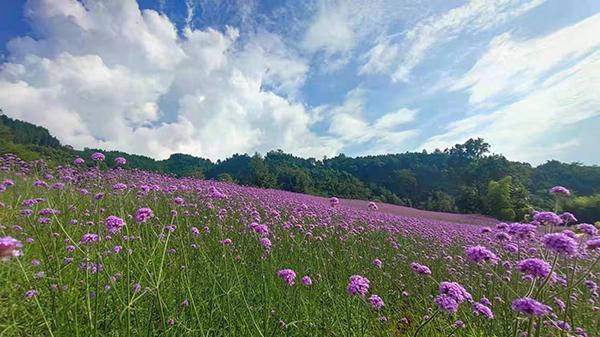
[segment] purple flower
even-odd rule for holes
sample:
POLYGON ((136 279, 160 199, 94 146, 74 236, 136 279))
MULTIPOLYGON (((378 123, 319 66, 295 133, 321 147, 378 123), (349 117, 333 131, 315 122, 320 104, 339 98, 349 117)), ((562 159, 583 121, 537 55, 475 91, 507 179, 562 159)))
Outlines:
POLYGON ((577 229, 582 232, 590 236, 595 236, 598 234, 598 230, 594 225, 586 223, 582 223, 577 226, 577 229))
POLYGON ((262 238, 260 239, 260 243, 266 250, 270 249, 272 244, 270 240, 267 238, 262 238))
POLYGON ((145 207, 144 208, 140 208, 136 211, 135 216, 136 222, 139 223, 144 223, 154 216, 154 215, 153 211, 149 208, 145 207))
POLYGON ((80 241, 81 244, 84 244, 95 243, 99 241, 99 236, 96 234, 91 233, 88 233, 84 234, 80 241))
POLYGON ((377 258, 375 259, 374 259, 372 263, 374 263, 372 264, 379 268, 382 268, 383 264, 381 260, 377 258))
POLYGON ((282 269, 277 272, 277 276, 286 282, 290 286, 294 284, 295 282, 296 274, 294 270, 290 269, 282 269))
POLYGON ((31 289, 27 291, 26 290, 25 295, 26 299, 30 299, 36 297, 38 295, 38 291, 34 289, 31 289))
POLYGON ((228 245, 232 244, 232 240, 228 238, 227 238, 223 240, 222 243, 224 245, 228 245))
POLYGON ((358 275, 354 275, 350 277, 349 282, 347 286, 347 293, 352 296, 358 295, 363 296, 368 292, 370 283, 368 279, 362 276, 358 275))
POLYGON ((504 232, 497 232, 495 235, 495 239, 502 242, 509 241, 511 240, 511 236, 508 233, 504 232))
POLYGON ((192 235, 197 236, 201 235, 200 234, 200 232, 198 228, 196 227, 191 227, 191 231, 192 235))
POLYGON ((127 160, 123 157, 116 157, 114 160, 115 164, 119 166, 122 166, 126 164, 127 162, 127 160))
POLYGON ((329 200, 331 207, 334 207, 338 205, 339 203, 339 199, 336 197, 331 197, 329 200))
POLYGON ((73 161, 73 164, 79 166, 84 164, 85 162, 86 161, 82 158, 79 157, 77 158, 73 161))
POLYGON ((508 229, 508 233, 521 239, 529 239, 533 238, 537 230, 536 226, 529 224, 515 223, 513 223, 509 225, 508 229))
POLYGON ((577 252, 577 243, 574 239, 563 233, 550 233, 543 236, 541 240, 544 245, 550 250, 551 250, 558 254, 564 254, 570 256, 574 256, 577 252))
POLYGON ((574 223, 578 221, 574 215, 572 213, 568 212, 563 212, 563 213, 559 215, 559 216, 565 225, 569 224, 570 223, 574 223))
POLYGON ((105 155, 99 152, 96 152, 91 155, 91 159, 94 161, 104 161, 105 159, 105 155))
POLYGON ((517 265, 517 270, 523 273, 534 277, 541 278, 547 277, 550 273, 551 267, 548 263, 543 260, 536 258, 529 258, 519 262, 517 265))
POLYGON ((538 222, 543 223, 550 225, 556 225, 554 226, 560 225, 564 222, 563 221, 560 216, 559 216, 553 212, 538 212, 534 214, 533 220, 538 222))
POLYGON ((377 310, 381 308, 385 305, 383 300, 382 300, 380 296, 373 294, 368 299, 371 305, 374 310, 377 310))
POLYGON ((269 229, 267 225, 261 224, 257 224, 257 225, 253 227, 253 229, 254 231, 262 236, 268 236, 269 234, 269 229))
POLYGON ((441 294, 442 295, 438 295, 435 299, 435 303, 438 305, 439 309, 448 313, 456 313, 458 309, 458 302, 453 298, 447 295, 441 294))
POLYGON ((465 255, 466 254, 468 258, 475 262, 479 263, 484 262, 489 262, 495 265, 498 261, 498 257, 491 251, 487 248, 479 245, 477 246, 468 247, 465 251, 465 255))
POLYGON ((477 316, 481 315, 485 317, 485 318, 489 320, 494 318, 494 317, 493 313, 489 307, 481 303, 477 302, 474 302, 472 306, 473 313, 477 316))
POLYGON ((173 199, 173 202, 178 205, 181 205, 185 203, 184 199, 180 197, 177 197, 173 199))
POLYGON ((596 237, 587 241, 586 244, 587 249, 591 250, 600 249, 600 237, 596 237))
POLYGON ((122 228, 125 224, 125 222, 123 219, 113 215, 110 216, 105 220, 107 231, 111 234, 116 234, 120 232, 122 228))
POLYGON ((305 275, 307 276, 303 276, 301 280, 301 283, 306 286, 311 286, 312 284, 313 283, 311 278, 309 277, 311 276, 305 275))
POLYGON ((11 257, 21 256, 21 251, 18 249, 22 247, 22 243, 20 241, 9 236, 4 237, 0 237, 0 261, 8 260, 11 257))
POLYGON ((567 197, 571 195, 571 191, 566 188, 562 186, 553 186, 549 191, 549 193, 554 195, 557 196, 565 196, 567 197))
POLYGON ((126 189, 127 187, 127 185, 123 183, 117 183, 113 185, 112 186, 113 190, 117 191, 121 191, 126 189))
POLYGON ((472 295, 466 291, 463 286, 456 282, 444 281, 440 283, 439 288, 440 295, 446 295, 452 298, 459 304, 460 304, 466 301, 472 301, 472 295))
POLYGON ((528 297, 517 299, 512 302, 512 308, 513 310, 527 315, 540 317, 549 314, 552 309, 548 306, 533 299, 528 297))
POLYGON ((430 268, 424 265, 422 265, 416 262, 412 262, 410 266, 413 271, 419 274, 428 275, 432 274, 430 268))

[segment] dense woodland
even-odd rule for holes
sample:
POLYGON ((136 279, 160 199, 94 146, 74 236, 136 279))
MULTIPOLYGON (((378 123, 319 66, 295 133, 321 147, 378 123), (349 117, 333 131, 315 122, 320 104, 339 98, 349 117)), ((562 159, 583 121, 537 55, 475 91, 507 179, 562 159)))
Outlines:
MULTIPOLYGON (((235 154, 231 157, 217 162, 184 154, 173 154, 169 159, 158 161, 148 157, 113 151, 103 151, 108 159, 102 165, 109 167, 114 166, 113 159, 119 156, 126 157, 128 167, 171 174, 177 176, 192 176, 236 182, 240 184, 327 196, 372 200, 438 211, 487 214, 503 220, 520 220, 534 209, 550 208, 555 205, 548 193, 549 188, 556 185, 563 185, 573 191, 574 197, 562 201, 561 207, 575 213, 581 221, 594 221, 600 218, 600 166, 585 166, 578 163, 564 163, 552 160, 536 167, 526 163, 509 161, 504 156, 490 153, 490 146, 482 139, 472 139, 448 149, 431 152, 413 152, 352 158, 341 154, 333 158, 300 158, 279 150, 260 155, 235 154)), ((69 146, 63 145, 44 128, 0 114, 0 153, 14 153, 27 160, 44 159, 51 165, 70 163, 75 157, 80 156, 87 159, 96 149, 75 150, 69 146)))

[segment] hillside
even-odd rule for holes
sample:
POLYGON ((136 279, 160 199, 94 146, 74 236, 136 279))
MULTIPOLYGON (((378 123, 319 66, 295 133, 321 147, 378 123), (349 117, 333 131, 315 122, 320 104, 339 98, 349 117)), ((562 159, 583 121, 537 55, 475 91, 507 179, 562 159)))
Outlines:
MULTIPOLYGON (((121 156, 127 159, 128 167, 178 176, 190 176, 234 182, 244 185, 278 189, 323 196, 335 195, 343 198, 372 200, 433 211, 484 214, 507 220, 520 220, 534 209, 550 208, 553 202, 547 194, 549 188, 556 185, 567 186, 577 196, 568 201, 568 208, 579 212, 581 220, 591 222, 600 215, 600 166, 586 166, 576 163, 563 163, 553 160, 536 167, 526 163, 513 162, 498 154, 490 154, 490 146, 481 139, 472 139, 463 144, 458 144, 451 148, 432 152, 413 152, 352 158, 341 154, 333 158, 300 158, 279 150, 269 152, 264 155, 235 154, 224 160, 215 162, 185 154, 174 154, 165 160, 156 160, 152 158, 115 151, 103 151, 108 159, 102 166, 114 167, 114 158, 121 156)), ((27 160, 44 159, 52 165, 67 163, 79 156, 87 158, 98 149, 76 150, 69 146, 63 145, 44 128, 0 115, 0 153, 14 153, 27 160)))
POLYGON ((597 311, 600 252, 598 229, 590 224, 569 223, 570 230, 557 231, 567 218, 552 212, 539 212, 532 223, 499 223, 479 216, 441 213, 357 200, 341 200, 194 178, 181 178, 139 170, 86 168, 73 165, 51 167, 24 161, 13 155, 0 156, 0 293, 4 305, 0 306, 0 328, 4 336, 201 336, 213 334, 227 336, 422 336, 438 337, 513 336, 531 330, 536 319, 538 336, 556 336, 575 327, 578 336, 598 336, 597 311), (531 315, 533 305, 540 319, 531 315), (548 316, 555 312, 563 317, 548 316))

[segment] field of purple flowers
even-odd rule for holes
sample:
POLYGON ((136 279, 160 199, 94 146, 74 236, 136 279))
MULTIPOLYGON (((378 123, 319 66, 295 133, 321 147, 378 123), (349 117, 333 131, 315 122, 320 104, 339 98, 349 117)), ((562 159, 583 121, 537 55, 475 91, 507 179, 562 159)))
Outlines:
MULTIPOLYGON (((600 307, 597 283, 600 276, 600 238, 595 225, 579 224, 571 213, 536 212, 529 223, 498 224, 494 226, 452 223, 383 213, 374 202, 362 209, 343 206, 337 200, 189 178, 181 179, 129 169, 124 159, 117 158, 122 168, 100 172, 92 163, 105 159, 99 152, 87 160, 77 158, 72 165, 49 169, 41 162, 28 163, 8 154, 0 159, 0 336, 421 336, 600 336, 600 307)), ((568 197, 569 191, 558 186, 550 191, 557 199, 568 197)))

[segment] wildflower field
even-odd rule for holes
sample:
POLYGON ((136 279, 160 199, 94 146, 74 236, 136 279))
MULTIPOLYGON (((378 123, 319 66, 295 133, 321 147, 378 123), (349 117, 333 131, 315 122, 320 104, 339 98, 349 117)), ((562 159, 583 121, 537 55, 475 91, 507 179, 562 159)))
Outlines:
MULTIPOLYGON (((25 162, 9 154, 0 158, 0 336, 600 336, 600 313, 597 283, 600 276, 600 239, 597 228, 590 224, 579 224, 571 213, 535 212, 528 223, 462 224, 384 213, 375 202, 363 208, 349 207, 334 197, 330 199, 189 178, 176 178, 127 168, 124 158, 117 159, 123 168, 101 171, 93 164, 105 158, 98 152, 87 160, 79 158, 70 165, 49 169, 41 162, 25 162)), ((569 190, 557 186, 550 191, 557 199, 569 197, 569 190)))

